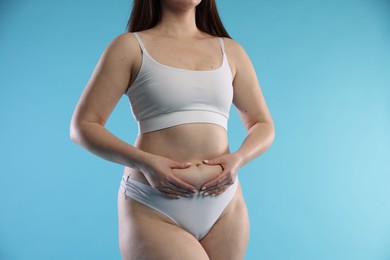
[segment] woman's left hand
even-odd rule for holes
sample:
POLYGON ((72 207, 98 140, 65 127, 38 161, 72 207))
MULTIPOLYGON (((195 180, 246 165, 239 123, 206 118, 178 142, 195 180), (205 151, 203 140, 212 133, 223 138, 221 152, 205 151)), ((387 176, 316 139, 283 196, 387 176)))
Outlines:
POLYGON ((236 179, 239 169, 242 165, 242 160, 241 156, 235 153, 230 153, 228 154, 224 154, 216 158, 208 160, 202 160, 207 165, 219 165, 222 167, 223 171, 214 178, 206 182, 202 185, 201 192, 205 195, 217 195, 225 191, 229 186, 233 184, 236 179))

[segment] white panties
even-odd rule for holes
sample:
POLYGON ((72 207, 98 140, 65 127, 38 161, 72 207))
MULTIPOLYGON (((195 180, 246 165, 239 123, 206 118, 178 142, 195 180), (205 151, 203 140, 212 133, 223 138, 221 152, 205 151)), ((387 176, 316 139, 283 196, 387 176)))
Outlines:
POLYGON ((151 208, 155 209, 169 218, 179 226, 191 233, 195 237, 200 240, 207 234, 218 219, 232 198, 235 192, 239 181, 237 175, 235 182, 222 193, 214 196, 204 196, 198 191, 188 197, 183 196, 177 199, 168 197, 149 185, 123 175, 120 184, 120 188, 124 194, 151 208))

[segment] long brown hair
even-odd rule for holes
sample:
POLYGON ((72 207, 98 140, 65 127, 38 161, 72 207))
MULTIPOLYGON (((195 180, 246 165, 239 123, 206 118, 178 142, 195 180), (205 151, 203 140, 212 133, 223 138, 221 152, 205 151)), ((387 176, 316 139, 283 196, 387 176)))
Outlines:
MULTIPOLYGON (((127 24, 126 28, 127 32, 135 32, 150 29, 159 23, 161 19, 161 5, 160 0, 133 0, 133 6, 130 17, 127 24)), ((199 30, 200 30, 214 36, 231 38, 224 27, 220 18, 217 8, 215 0, 202 0, 196 7, 196 24, 199 30)))

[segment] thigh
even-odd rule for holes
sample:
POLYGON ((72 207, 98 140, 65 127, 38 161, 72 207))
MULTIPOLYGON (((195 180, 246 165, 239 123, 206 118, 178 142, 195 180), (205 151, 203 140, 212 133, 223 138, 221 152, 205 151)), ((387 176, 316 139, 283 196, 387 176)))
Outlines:
POLYGON ((211 260, 239 260, 244 259, 245 254, 249 239, 249 219, 246 204, 242 195, 241 185, 239 183, 234 197, 220 217, 205 237, 200 242, 206 251, 211 260))
POLYGON ((207 254, 197 239, 193 237, 190 233, 179 227, 171 220, 161 213, 123 194, 120 190, 118 193, 118 217, 119 239, 119 245, 122 257, 125 260, 135 259, 139 260, 144 259, 150 260, 151 259, 171 260, 180 259, 209 260, 207 254))

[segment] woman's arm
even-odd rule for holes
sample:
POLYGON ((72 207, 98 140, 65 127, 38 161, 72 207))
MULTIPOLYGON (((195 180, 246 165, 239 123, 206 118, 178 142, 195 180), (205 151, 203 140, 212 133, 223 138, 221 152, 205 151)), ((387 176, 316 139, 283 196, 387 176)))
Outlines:
POLYGON ((71 140, 80 145, 89 151, 107 160, 114 162, 140 170, 150 155, 131 145, 126 143, 115 136, 104 127, 105 123, 128 86, 131 77, 132 65, 140 55, 135 55, 139 49, 136 40, 128 34, 121 34, 111 41, 101 56, 94 70, 92 75, 83 92, 72 116, 70 127, 70 136, 71 140))
POLYGON ((108 118, 129 84, 132 76, 138 73, 133 71, 133 64, 137 64, 137 71, 141 64, 141 53, 138 43, 132 34, 122 34, 115 38, 108 46, 103 53, 77 105, 71 120, 70 131, 70 136, 72 140, 91 152, 107 160, 141 171, 152 187, 164 194, 175 199, 179 196, 186 196, 196 191, 193 185, 184 181, 177 177, 172 173, 172 169, 177 168, 184 169, 189 167, 190 165, 184 162, 177 162, 167 158, 150 153, 145 152, 121 140, 108 131, 104 126, 108 118), (138 51, 139 55, 135 55, 138 51))
POLYGON ((260 88, 256 73, 250 60, 244 49, 237 43, 230 39, 225 38, 225 44, 234 79, 233 80, 234 91, 233 102, 248 133, 240 148, 236 151, 230 154, 224 154, 216 158, 204 161, 207 165, 221 165, 223 170, 218 176, 206 182, 202 186, 202 190, 207 194, 213 194, 217 195, 225 191, 234 182, 240 168, 247 163, 265 152, 271 145, 274 139, 275 133, 273 121, 260 88))
POLYGON ((275 135, 275 131, 273 121, 267 106, 263 95, 253 66, 246 52, 237 42, 230 40, 236 72, 233 82, 234 92, 233 102, 247 131, 247 136, 240 147, 235 153, 242 159, 241 166, 242 166, 265 152, 272 145, 275 135))

